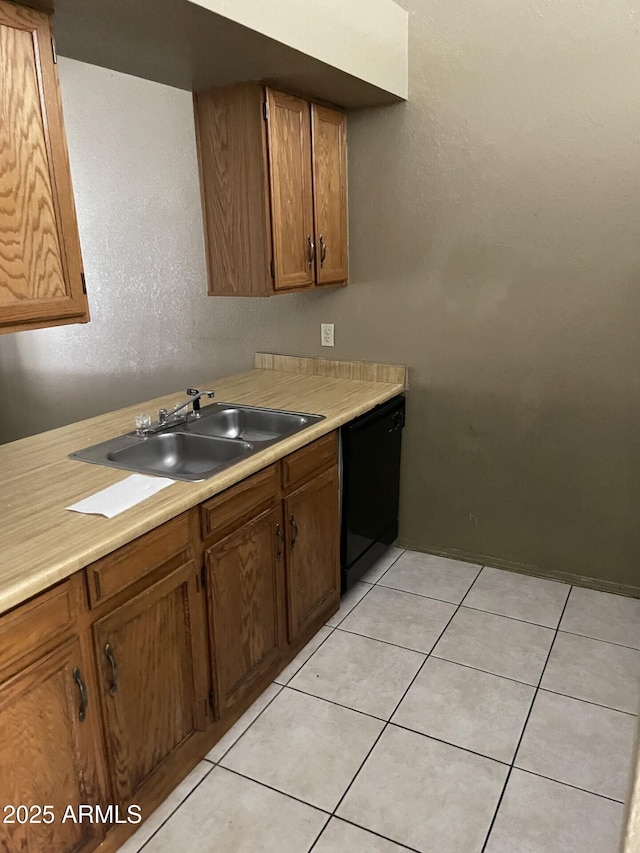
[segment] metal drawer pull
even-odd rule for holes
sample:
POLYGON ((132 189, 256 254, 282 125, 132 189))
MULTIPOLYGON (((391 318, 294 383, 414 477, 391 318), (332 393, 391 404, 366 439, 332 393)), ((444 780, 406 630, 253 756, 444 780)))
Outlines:
POLYGON ((312 240, 310 235, 308 235, 308 265, 310 268, 315 258, 315 245, 312 240))
POLYGON ((297 540, 298 534, 298 528, 296 524, 295 519, 293 514, 291 514, 290 519, 290 523, 293 530, 293 535, 291 543, 292 549, 295 545, 297 540))
POLYGON ((112 680, 109 689, 109 693, 113 696, 117 692, 118 686, 118 667, 111 644, 107 643, 104 648, 104 652, 111 666, 112 672, 112 680))
POLYGON ((284 537, 280 527, 280 524, 276 524, 276 534, 278 541, 278 546, 276 552, 276 556, 278 560, 282 556, 284 545, 284 537))
POLYGON ((84 721, 88 704, 88 695, 86 687, 78 667, 74 667, 72 674, 73 678, 78 686, 80 694, 80 702, 78 716, 79 721, 84 721))
POLYGON ((322 268, 326 259, 327 247, 322 234, 319 236, 320 248, 320 264, 321 268, 322 268))

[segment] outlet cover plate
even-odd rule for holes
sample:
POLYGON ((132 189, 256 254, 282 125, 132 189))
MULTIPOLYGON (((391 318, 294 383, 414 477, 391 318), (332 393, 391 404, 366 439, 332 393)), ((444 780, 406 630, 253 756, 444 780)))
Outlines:
POLYGON ((321 345, 334 347, 334 324, 322 323, 321 326, 321 345))

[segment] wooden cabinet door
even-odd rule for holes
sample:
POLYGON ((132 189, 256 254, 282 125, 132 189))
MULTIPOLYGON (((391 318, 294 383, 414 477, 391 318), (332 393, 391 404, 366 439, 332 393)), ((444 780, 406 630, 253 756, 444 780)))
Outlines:
POLYGON ((274 287, 277 291, 306 287, 314 283, 314 237, 312 211, 311 140, 309 103, 299 98, 267 89, 268 131, 268 146, 274 267, 274 287))
POLYGON ((332 468, 300 488, 285 499, 286 551, 286 569, 289 624, 289 641, 293 642, 328 604, 330 598, 339 598, 340 581, 339 568, 339 533, 338 480, 337 467, 332 468))
POLYGON ((275 661, 284 642, 284 540, 281 508, 279 506, 263 512, 208 550, 206 554, 214 680, 219 715, 239 702, 250 687, 275 661))
POLYGON ((346 117, 344 113, 312 103, 313 186, 316 245, 316 284, 333 284, 347 281, 348 275, 346 140, 346 117))
POLYGON ((205 725, 203 702, 207 691, 198 682, 193 654, 204 654, 204 649, 195 649, 191 637, 200 636, 194 625, 198 610, 195 562, 173 572, 95 623, 93 628, 108 752, 114 791, 120 803, 136 801, 136 796, 150 776, 194 731, 205 725))
POLYGON ((103 801, 98 772, 100 764, 96 697, 88 694, 85 679, 89 668, 76 638, 66 642, 0 686, 0 804, 3 808, 0 848, 8 853, 52 853, 77 853, 94 848, 104 833, 100 824, 63 819, 69 805, 77 817, 79 804, 94 805, 103 801), (29 817, 39 819, 40 823, 24 822, 24 814, 10 815, 4 806, 29 806, 29 817), (51 811, 39 812, 30 807, 51 806, 51 811), (52 823, 48 823, 50 813, 55 817, 52 823), (16 822, 7 823, 8 815, 16 822))
POLYGON ((0 332, 88 320, 87 302, 83 290, 82 265, 56 70, 53 61, 51 35, 48 15, 0 0, 0 199, 0 332))

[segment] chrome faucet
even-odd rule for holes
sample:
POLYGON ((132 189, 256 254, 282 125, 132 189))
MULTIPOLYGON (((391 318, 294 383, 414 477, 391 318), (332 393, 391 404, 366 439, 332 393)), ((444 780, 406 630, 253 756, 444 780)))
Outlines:
POLYGON ((214 391, 210 390, 201 392, 196 389, 187 389, 186 393, 191 397, 187 401, 174 407, 170 413, 167 409, 159 409, 157 422, 151 422, 151 418, 147 415, 140 415, 136 417, 136 434, 141 437, 147 437, 186 421, 190 418, 200 418, 200 401, 202 397, 214 398, 214 391), (192 412, 186 412, 181 415, 177 413, 191 405, 193 407, 192 412))
MULTIPOLYGON (((202 397, 214 398, 214 390, 205 391, 201 392, 196 389, 187 389, 186 393, 190 395, 190 399, 175 407, 170 414, 166 409, 160 409, 158 413, 158 424, 163 425, 168 424, 169 421, 175 422, 175 418, 178 412, 192 404, 192 418, 200 418, 200 401, 202 397)), ((183 418, 185 421, 189 416, 188 411, 183 418)))

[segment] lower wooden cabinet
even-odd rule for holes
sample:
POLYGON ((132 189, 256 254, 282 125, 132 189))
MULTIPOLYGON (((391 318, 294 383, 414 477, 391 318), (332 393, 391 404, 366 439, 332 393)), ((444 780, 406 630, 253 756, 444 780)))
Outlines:
POLYGON ((93 664, 84 657, 78 638, 67 641, 0 685, 0 805, 3 809, 0 848, 7 853, 76 853, 95 849, 105 830, 100 824, 75 821, 79 805, 102 803, 104 795, 100 782, 101 756, 97 745, 99 716, 96 697, 89 692, 86 677, 93 664), (29 819, 25 822, 25 806, 29 819), (13 813, 7 806, 16 807, 13 813))
POLYGON ((197 612, 196 565, 192 562, 175 570, 95 623, 93 630, 109 766, 114 794, 121 804, 137 802, 153 772, 192 734, 206 724, 205 710, 200 703, 194 659, 205 651, 194 646, 191 615, 197 612))
POLYGON ((333 466, 292 493, 285 499, 284 508, 286 523, 286 581, 288 601, 288 640, 293 643, 326 608, 331 599, 338 600, 340 587, 339 552, 338 479, 337 467, 333 466))
POLYGON ((141 805, 144 818, 215 743, 339 605, 337 444, 335 434, 322 438, 123 547, 0 618, 0 805, 51 807, 56 821, 28 822, 2 823, 0 850, 15 853, 86 853, 99 847, 102 853, 113 853, 136 826, 116 826, 89 820, 60 822, 67 807, 100 805, 103 809, 141 805))
POLYGON ((206 552, 206 563, 212 654, 217 712, 220 717, 239 702, 256 681, 275 665, 285 640, 284 551, 281 509, 279 505, 261 513, 244 524, 206 552))

